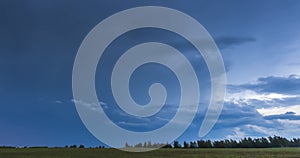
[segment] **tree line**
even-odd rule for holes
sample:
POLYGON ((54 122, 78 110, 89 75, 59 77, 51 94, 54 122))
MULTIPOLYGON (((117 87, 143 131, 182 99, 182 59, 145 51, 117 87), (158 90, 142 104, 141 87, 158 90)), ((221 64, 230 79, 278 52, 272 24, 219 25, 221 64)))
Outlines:
MULTIPOLYGON (((249 137, 247 138, 243 138, 239 140, 228 139, 211 141, 212 140, 206 140, 188 141, 184 141, 182 145, 179 141, 175 141, 171 144, 167 143, 153 143, 150 141, 142 143, 139 143, 135 145, 130 145, 127 143, 125 144, 125 148, 134 148, 132 147, 141 148, 161 148, 159 147, 166 148, 265 148, 286 147, 300 147, 300 138, 296 138, 290 139, 274 135, 276 136, 263 137, 259 138, 253 138, 249 137)), ((64 148, 86 148, 85 146, 81 144, 82 145, 69 145, 71 146, 66 145, 64 148)), ((46 146, 36 146, 30 147, 25 146, 20 148, 49 148, 46 146)), ((0 146, 0 148, 19 148, 21 147, 7 146, 0 146)), ((105 146, 98 146, 96 147, 87 147, 90 148, 105 148, 105 146)), ((62 148, 64 147, 53 147, 56 148, 62 148)))
POLYGON ((270 137, 253 138, 249 137, 247 138, 243 138, 239 140, 228 139, 222 140, 214 140, 216 141, 206 140, 189 141, 184 141, 181 145, 179 141, 175 141, 171 144, 167 143, 166 144, 156 143, 153 144, 149 141, 144 143, 140 143, 133 146, 128 145, 128 143, 124 144, 126 148, 134 147, 141 148, 139 147, 148 148, 155 148, 159 147, 168 148, 265 148, 286 147, 300 147, 300 138, 298 138, 288 139, 283 137, 277 136, 268 136, 270 137))

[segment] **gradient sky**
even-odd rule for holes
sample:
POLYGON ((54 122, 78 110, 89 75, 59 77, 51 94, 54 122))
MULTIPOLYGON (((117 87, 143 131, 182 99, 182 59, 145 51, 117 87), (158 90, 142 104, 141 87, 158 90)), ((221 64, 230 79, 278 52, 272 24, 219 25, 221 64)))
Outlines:
MULTIPOLYGON (((60 146, 75 144, 84 144, 88 146, 103 145, 84 126, 77 113, 72 96, 72 68, 77 51, 83 39, 93 27, 106 18, 119 11, 138 6, 163 6, 176 9, 188 14, 200 22, 208 31, 215 40, 222 54, 226 67, 228 84, 224 107, 219 120, 213 129, 205 138, 211 139, 240 138, 250 136, 256 137, 261 136, 278 135, 290 138, 300 136, 300 19, 300 1, 294 0, 288 0, 242 1, 238 0, 220 1, 209 0, 205 1, 195 0, 188 1, 160 0, 152 1, 148 0, 112 1, 93 1, 82 2, 66 0, 41 1, 33 0, 1 0, 0 5, 0 130, 0 145, 33 146, 37 145, 60 146)), ((179 49, 191 61, 199 77, 199 82, 202 89, 200 104, 207 105, 210 90, 208 71, 203 60, 186 41, 169 32, 157 29, 142 29, 126 33, 117 39, 107 52, 115 52, 111 59, 107 56, 98 66, 96 78, 96 88, 104 87, 108 81, 102 74, 109 74, 110 65, 121 52, 139 43, 150 41, 165 42, 179 49), (107 66, 101 68, 101 63, 107 66)), ((176 80, 170 71, 162 66, 149 64, 138 69, 132 76, 131 89, 133 97, 138 103, 145 104, 149 101, 146 93, 149 86, 153 81, 164 83, 169 91, 178 89, 176 80)), ((176 92, 170 94, 165 111, 158 114, 153 124, 149 125, 146 120, 135 121, 132 117, 125 117, 117 115, 123 112, 115 106, 109 92, 100 93, 102 105, 109 107, 107 112, 115 123, 122 127, 136 131, 143 131, 162 126, 165 120, 173 116, 178 100, 178 96, 176 92)), ((194 140, 199 139, 197 135, 204 113, 200 108, 198 113, 191 126, 178 140, 194 140)))

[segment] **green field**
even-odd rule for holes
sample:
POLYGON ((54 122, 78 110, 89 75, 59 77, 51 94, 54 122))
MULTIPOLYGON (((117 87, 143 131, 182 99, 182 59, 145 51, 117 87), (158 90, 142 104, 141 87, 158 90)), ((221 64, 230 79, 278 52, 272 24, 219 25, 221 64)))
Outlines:
POLYGON ((118 150, 114 149, 97 149, 59 148, 42 148, 10 149, 6 149, 2 148, 0 151, 0 158, 203 158, 265 158, 300 158, 300 148, 277 148, 257 149, 251 148, 253 149, 161 149, 149 152, 139 153, 131 153, 118 150))

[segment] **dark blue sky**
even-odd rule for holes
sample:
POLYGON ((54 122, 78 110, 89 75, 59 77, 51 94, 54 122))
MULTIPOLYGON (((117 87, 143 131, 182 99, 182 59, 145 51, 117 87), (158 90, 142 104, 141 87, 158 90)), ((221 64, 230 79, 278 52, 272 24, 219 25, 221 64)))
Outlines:
MULTIPOLYGON (((138 6, 163 6, 179 10, 188 14, 200 22, 208 31, 215 40, 221 52, 226 66, 228 82, 228 91, 225 104, 220 119, 214 128, 205 138, 217 139, 230 138, 238 138, 246 136, 266 136, 275 134, 288 137, 300 137, 300 96, 299 92, 300 86, 300 29, 300 2, 296 0, 279 1, 275 0, 255 1, 241 1, 237 0, 221 1, 182 1, 166 0, 162 1, 134 0, 121 2, 113 1, 92 1, 82 2, 65 0, 41 1, 29 0, 25 1, 3 0, 0 4, 0 125, 0 145, 37 145, 60 146, 74 144, 84 144, 88 146, 95 146, 101 144, 83 125, 76 111, 72 95, 72 69, 77 51, 84 38, 92 28, 104 19, 119 11, 138 6)), ((137 30, 127 34, 115 41, 121 47, 112 47, 110 52, 117 52, 140 42, 157 40, 167 42, 184 51, 188 59, 193 60, 193 65, 201 79, 200 85, 204 89, 202 98, 203 104, 207 103, 210 87, 206 86, 208 75, 204 60, 193 55, 195 50, 188 44, 175 35, 161 30, 137 30), (151 36, 147 37, 142 34, 152 31, 151 36)), ((163 78, 144 76, 143 72, 158 69, 157 65, 147 65, 137 71, 132 82, 139 82, 139 76, 164 83, 169 81, 167 75, 172 78, 172 73, 164 69, 157 72, 167 76, 163 78)), ((200 110, 192 125, 180 139, 198 139, 198 131, 203 114, 200 110)), ((138 131, 144 129, 143 124, 137 127, 130 122, 132 118, 122 121, 122 117, 111 115, 119 126, 138 131)), ((132 93, 137 102, 146 103, 148 98, 141 94, 138 90, 145 91, 146 87, 137 87, 133 86, 132 93)), ((96 86, 102 86, 106 81, 102 79, 100 74, 105 71, 97 70, 97 81, 96 86)), ((176 94, 172 94, 169 104, 177 101, 176 94)), ((163 124, 163 122, 148 127, 151 129, 163 124)), ((173 114, 162 113, 159 115, 168 117, 173 114)), ((169 88, 175 88, 171 85, 178 83, 174 79, 169 88)), ((101 101, 111 103, 108 98, 101 101)), ((154 81, 147 81, 146 85, 154 81)), ((109 58, 106 62, 111 63, 109 58)))

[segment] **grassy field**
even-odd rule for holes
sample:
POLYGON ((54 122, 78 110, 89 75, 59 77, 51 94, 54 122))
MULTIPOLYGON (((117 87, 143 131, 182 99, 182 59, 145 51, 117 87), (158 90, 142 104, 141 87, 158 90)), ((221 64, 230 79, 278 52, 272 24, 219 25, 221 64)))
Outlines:
POLYGON ((114 149, 80 149, 58 148, 29 148, 25 149, 0 149, 0 158, 255 158, 300 158, 300 148, 278 148, 256 149, 161 149, 149 152, 139 153, 133 153, 125 152, 114 149))

